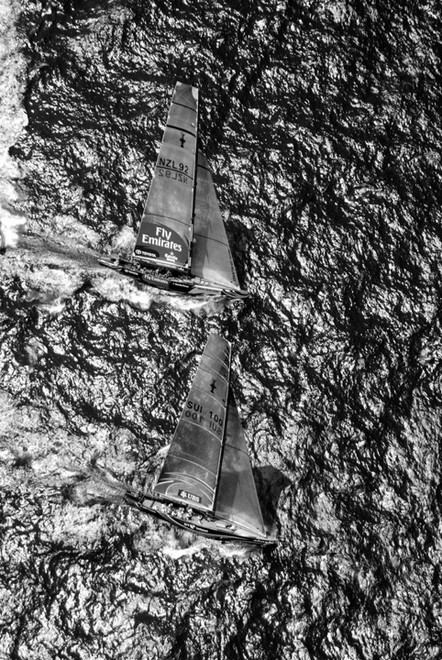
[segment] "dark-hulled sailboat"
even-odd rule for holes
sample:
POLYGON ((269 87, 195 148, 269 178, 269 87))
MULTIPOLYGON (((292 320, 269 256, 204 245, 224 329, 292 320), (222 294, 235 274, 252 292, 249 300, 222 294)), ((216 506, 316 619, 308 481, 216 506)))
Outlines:
POLYGON ((130 505, 172 524, 177 527, 215 540, 260 545, 276 543, 276 539, 269 534, 264 523, 243 432, 234 400, 230 388, 230 366, 231 348, 229 342, 213 333, 208 340, 171 444, 155 486, 150 494, 140 497, 128 492, 125 499, 130 505))
POLYGON ((249 294, 240 288, 225 229, 207 161, 203 153, 198 150, 198 91, 196 87, 178 82, 175 87, 154 174, 131 260, 119 257, 101 258, 100 263, 123 273, 137 277, 147 284, 171 292, 199 296, 215 295, 233 298, 244 298, 249 294))

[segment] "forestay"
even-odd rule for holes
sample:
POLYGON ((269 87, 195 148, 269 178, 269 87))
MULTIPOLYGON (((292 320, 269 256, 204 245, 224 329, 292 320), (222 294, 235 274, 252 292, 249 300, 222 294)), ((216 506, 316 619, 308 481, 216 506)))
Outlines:
POLYGON ((194 195, 196 168, 198 112, 198 88, 178 82, 175 87, 164 133, 155 169, 134 250, 134 259, 150 265, 164 266, 170 269, 188 271, 190 267, 190 249, 193 231, 194 195))

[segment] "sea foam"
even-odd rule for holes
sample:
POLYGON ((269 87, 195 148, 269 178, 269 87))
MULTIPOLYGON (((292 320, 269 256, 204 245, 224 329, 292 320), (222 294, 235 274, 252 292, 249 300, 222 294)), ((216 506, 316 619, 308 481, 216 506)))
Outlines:
POLYGON ((27 116, 22 104, 23 100, 25 80, 25 61, 20 52, 21 45, 16 26, 19 17, 20 3, 13 0, 0 0, 0 156, 0 248, 12 247, 17 245, 19 234, 27 218, 17 209, 17 203, 19 198, 16 186, 16 182, 21 176, 19 169, 9 153, 9 149, 16 141, 21 131, 27 124, 27 116))

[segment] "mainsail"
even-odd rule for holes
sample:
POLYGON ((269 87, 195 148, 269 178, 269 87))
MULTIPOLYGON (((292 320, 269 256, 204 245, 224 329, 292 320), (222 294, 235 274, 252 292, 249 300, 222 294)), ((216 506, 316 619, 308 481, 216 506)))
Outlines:
POLYGON ((219 336, 210 335, 186 402, 160 476, 154 490, 155 494, 165 496, 169 499, 190 503, 193 508, 213 511, 223 445, 228 398, 230 367, 230 345, 219 336))
POLYGON ((175 87, 164 133, 154 173, 136 242, 134 253, 134 259, 147 264, 185 271, 190 269, 190 248, 192 243, 196 166, 198 113, 198 90, 194 87, 178 82, 175 87))
MULTIPOLYGON (((203 514, 186 520, 179 511, 166 511, 162 517, 179 526, 213 538, 261 543, 274 542, 266 533, 250 462, 247 452, 244 436, 233 395, 229 390, 231 348, 229 342, 212 333, 209 337, 167 456, 153 492, 154 497, 184 506, 203 514)), ((144 501, 144 507, 154 509, 156 515, 162 515, 150 504, 144 501)))
POLYGON ((226 286, 239 288, 238 280, 216 194, 207 160, 203 153, 199 150, 198 154, 197 181, 195 200, 194 227, 194 243, 191 269, 192 275, 197 276, 209 281, 226 286))

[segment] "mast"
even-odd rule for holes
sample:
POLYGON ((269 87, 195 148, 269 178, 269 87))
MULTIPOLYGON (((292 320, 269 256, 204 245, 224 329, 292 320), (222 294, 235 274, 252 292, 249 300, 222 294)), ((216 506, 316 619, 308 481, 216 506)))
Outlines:
POLYGON ((189 271, 191 271, 191 267, 193 256, 194 246, 195 240, 194 236, 195 224, 195 209, 198 181, 198 152, 200 139, 199 138, 199 91, 196 100, 196 139, 195 148, 194 171, 195 172, 193 189, 192 210, 192 216, 191 229, 189 253, 189 271))
POLYGON ((213 510, 215 509, 217 498, 218 488, 219 490, 221 472, 223 460, 226 437, 226 431, 228 423, 228 417, 230 397, 231 396, 230 389, 230 381, 231 359, 231 343, 224 339, 228 353, 228 365, 227 390, 225 406, 225 414, 221 445, 214 489, 214 499, 213 510))

